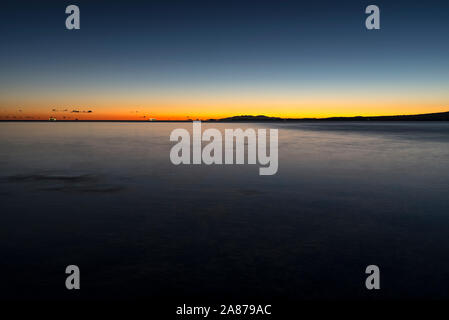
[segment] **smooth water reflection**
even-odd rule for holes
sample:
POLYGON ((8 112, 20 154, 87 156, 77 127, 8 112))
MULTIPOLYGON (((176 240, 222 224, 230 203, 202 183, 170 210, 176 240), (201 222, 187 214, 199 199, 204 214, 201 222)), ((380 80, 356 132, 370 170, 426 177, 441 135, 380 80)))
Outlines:
POLYGON ((0 199, 1 203, 0 244, 2 255, 1 273, 8 276, 1 297, 66 297, 64 266, 77 263, 82 271, 82 297, 89 298, 193 297, 316 298, 371 298, 364 286, 365 267, 370 264, 378 264, 382 274, 380 298, 402 298, 413 297, 448 298, 449 272, 449 174, 449 123, 431 123, 373 123, 203 124, 203 128, 271 127, 279 129, 279 170, 276 176, 259 176, 258 165, 210 166, 173 166, 169 158, 171 129, 182 127, 192 129, 188 123, 0 123, 0 199))

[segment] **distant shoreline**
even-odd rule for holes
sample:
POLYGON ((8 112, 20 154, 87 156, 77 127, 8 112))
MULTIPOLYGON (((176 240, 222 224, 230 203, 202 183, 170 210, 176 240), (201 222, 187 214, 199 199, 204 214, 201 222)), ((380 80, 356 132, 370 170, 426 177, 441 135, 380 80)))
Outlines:
MULTIPOLYGON (((218 123, 222 122, 226 123, 235 122, 329 122, 352 121, 357 121, 361 122, 366 121, 449 121, 449 111, 447 112, 410 115, 378 116, 366 116, 344 117, 316 118, 289 118, 269 117, 261 115, 255 116, 247 115, 243 115, 219 119, 200 120, 204 122, 218 123)), ((54 122, 117 122, 140 123, 181 123, 185 122, 188 123, 196 120, 189 119, 184 120, 151 120, 153 121, 145 120, 57 120, 54 122)), ((28 119, 2 119, 0 122, 53 122, 48 120, 28 119)))

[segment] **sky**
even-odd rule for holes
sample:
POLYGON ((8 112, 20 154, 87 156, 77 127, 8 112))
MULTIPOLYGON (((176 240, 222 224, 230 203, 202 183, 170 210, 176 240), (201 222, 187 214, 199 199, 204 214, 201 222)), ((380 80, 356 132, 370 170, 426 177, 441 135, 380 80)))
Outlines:
POLYGON ((7 0, 0 3, 0 119, 108 119, 141 120, 150 119, 205 119, 241 115, 262 115, 284 117, 312 117, 411 114, 449 111, 449 2, 433 0, 424 1, 382 0, 358 1, 263 1, 232 0, 186 1, 101 1, 33 1, 7 0), (380 7, 380 30, 367 30, 365 26, 365 9, 370 3, 380 7), (72 4, 80 6, 81 30, 67 30, 65 7, 72 4))

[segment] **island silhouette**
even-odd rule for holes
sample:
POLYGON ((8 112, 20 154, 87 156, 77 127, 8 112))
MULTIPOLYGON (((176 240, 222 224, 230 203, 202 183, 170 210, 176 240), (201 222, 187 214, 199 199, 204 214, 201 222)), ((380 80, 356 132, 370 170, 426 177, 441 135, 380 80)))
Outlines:
POLYGON ((365 116, 343 117, 314 118, 290 118, 270 117, 262 115, 253 116, 251 115, 243 115, 220 119, 211 119, 208 121, 229 122, 241 122, 254 121, 258 122, 269 121, 287 121, 291 122, 300 121, 449 121, 449 110, 448 112, 432 113, 425 114, 407 115, 378 116, 365 116))

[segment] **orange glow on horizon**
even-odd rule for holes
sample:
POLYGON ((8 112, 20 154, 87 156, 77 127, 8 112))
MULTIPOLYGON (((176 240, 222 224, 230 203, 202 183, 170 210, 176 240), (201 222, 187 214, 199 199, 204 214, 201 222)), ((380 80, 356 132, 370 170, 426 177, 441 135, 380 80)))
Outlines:
POLYGON ((198 120, 217 119, 241 115, 261 115, 284 118, 315 118, 396 115, 434 113, 449 111, 449 105, 445 96, 441 96, 433 99, 416 99, 416 97, 401 100, 397 97, 386 97, 368 100, 361 97, 340 97, 336 99, 325 97, 318 99, 310 97, 282 99, 275 97, 264 97, 256 99, 249 97, 238 97, 215 99, 205 97, 195 98, 159 99, 147 100, 134 98, 133 101, 128 101, 122 97, 112 101, 91 97, 80 99, 73 98, 72 103, 68 105, 67 98, 56 99, 44 98, 40 100, 24 99, 19 102, 13 98, 6 99, 3 97, 0 101, 0 120, 47 120, 51 117, 61 120, 139 120, 143 121, 151 119, 162 120, 198 120))
POLYGON ((47 120, 51 117, 60 120, 109 120, 140 121, 148 121, 152 119, 157 120, 201 120, 218 119, 244 115, 255 116, 262 115, 270 117, 289 118, 318 118, 341 117, 370 116, 380 116, 407 115, 445 112, 449 111, 449 107, 447 108, 440 108, 430 111, 408 112, 371 113, 354 113, 324 114, 283 113, 267 112, 244 112, 234 113, 200 114, 187 117, 187 116, 172 114, 156 114, 145 116, 138 116, 120 113, 115 113, 90 115, 86 114, 76 115, 71 114, 67 115, 61 115, 49 113, 38 113, 14 114, 8 113, 4 114, 0 114, 0 120, 47 120))

